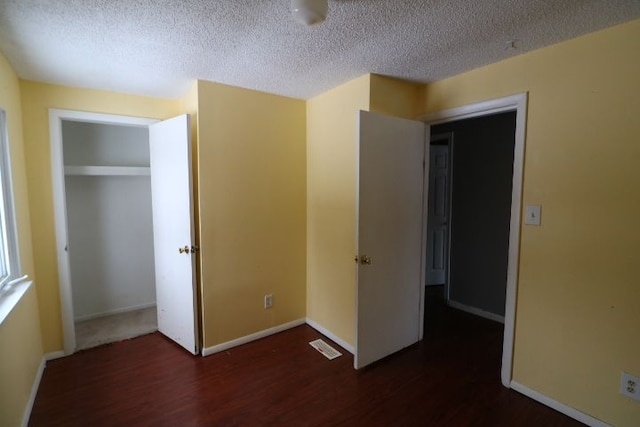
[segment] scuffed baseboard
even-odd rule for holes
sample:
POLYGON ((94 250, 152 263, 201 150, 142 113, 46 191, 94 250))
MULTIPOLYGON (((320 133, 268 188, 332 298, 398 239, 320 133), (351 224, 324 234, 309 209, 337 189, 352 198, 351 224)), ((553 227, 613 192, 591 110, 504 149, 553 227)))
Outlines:
POLYGON ((328 338, 333 341, 352 354, 355 354, 355 348, 342 339, 338 337, 327 329, 322 326, 316 322, 308 318, 307 317, 306 323, 311 327, 328 338))
POLYGON ((512 389, 557 411, 566 415, 591 427, 612 427, 608 424, 604 423, 604 422, 555 400, 523 385, 515 381, 511 381, 510 385, 512 389))
POLYGON ((142 310, 156 307, 156 302, 151 302, 149 303, 141 304, 112 310, 74 318, 74 322, 80 322, 104 317, 118 314, 129 313, 127 312, 142 310))
POLYGON ((46 353, 43 357, 45 361, 55 360, 56 359, 61 358, 66 356, 66 353, 63 351, 58 351, 54 352, 46 353))
POLYGON ((33 407, 39 387, 46 365, 47 360, 45 354, 42 358, 34 379, 31 390, 30 395, 25 408, 22 421, 21 426, 26 427, 28 426, 29 421, 33 407))
POLYGON ((313 320, 307 318, 305 319, 300 319, 258 332, 242 337, 209 347, 203 348, 202 355, 204 357, 241 345, 290 329, 304 324, 308 325, 352 354, 356 353, 354 347, 325 328, 313 320))
POLYGON ((448 300, 447 303, 450 307, 472 314, 494 321, 504 324, 505 320, 504 316, 501 316, 481 309, 465 305, 452 300, 448 300))
POLYGON ((300 319, 261 331, 245 336, 213 346, 202 349, 202 356, 204 357, 241 345, 281 332, 305 324, 305 319, 300 319))

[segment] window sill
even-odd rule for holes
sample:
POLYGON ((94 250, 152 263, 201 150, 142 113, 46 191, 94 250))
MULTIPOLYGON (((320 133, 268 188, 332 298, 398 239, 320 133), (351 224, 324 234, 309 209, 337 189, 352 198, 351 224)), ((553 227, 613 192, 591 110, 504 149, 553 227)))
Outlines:
POLYGON ((28 278, 15 284, 10 285, 0 291, 0 325, 2 325, 11 312, 18 304, 33 282, 28 278))

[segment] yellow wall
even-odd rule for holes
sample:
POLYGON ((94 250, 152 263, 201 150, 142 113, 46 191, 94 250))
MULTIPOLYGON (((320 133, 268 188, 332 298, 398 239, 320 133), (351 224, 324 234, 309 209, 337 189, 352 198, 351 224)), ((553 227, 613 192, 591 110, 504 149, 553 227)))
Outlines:
POLYGON ((135 116, 162 119, 171 117, 180 113, 180 101, 143 97, 93 90, 82 89, 24 81, 21 81, 22 105, 26 162, 33 237, 35 244, 33 248, 38 295, 44 352, 62 351, 63 346, 56 251, 51 173, 51 165, 48 109, 53 108, 135 116))
POLYGON ((370 81, 370 111, 382 114, 406 118, 413 119, 418 115, 421 108, 420 101, 421 86, 413 83, 389 77, 371 74, 370 81))
POLYGON ((202 81, 198 85, 198 139, 201 279, 204 320, 204 346, 209 347, 305 317, 306 201, 305 174, 305 105, 303 101, 202 81), (263 296, 273 293, 274 304, 271 309, 263 309, 263 296))
MULTIPOLYGON (((0 326, 0 426, 16 426, 21 424, 24 413, 43 354, 39 323, 36 291, 33 286, 22 298, 18 304, 0 326)), ((21 265, 24 273, 34 279, 34 272, 25 162, 19 82, 14 72, 1 53, 0 55, 0 108, 4 109, 7 115, 7 123, 10 148, 15 207, 17 223, 21 265)))
POLYGON ((618 394, 620 371, 625 370, 640 376, 640 342, 637 338, 640 321, 640 281, 637 267, 640 261, 640 98, 640 19, 629 23, 585 36, 428 85, 423 95, 423 113, 527 91, 529 95, 523 198, 525 204, 541 204, 543 210, 542 227, 524 226, 521 231, 521 251, 517 301, 514 380, 567 405, 616 426, 640 426, 640 404, 618 394))
MULTIPOLYGON (((179 109, 181 114, 190 114, 191 145, 192 147, 192 163, 193 185, 194 220, 197 225, 199 221, 198 201, 197 197, 198 193, 198 180, 196 179, 198 174, 197 149, 197 143, 198 137, 197 133, 198 129, 198 123, 197 119, 198 115, 198 83, 196 81, 182 98, 179 99, 179 109)), ((195 236, 197 245, 199 236, 196 230, 195 236)))
POLYGON ((0 329, 0 358, 13 364, 0 365, 0 382, 16 384, 20 392, 0 401, 10 425, 20 418, 42 353, 38 323, 38 304, 45 352, 62 349, 62 341, 51 188, 48 107, 161 118, 196 109, 201 249, 204 344, 208 347, 300 318, 307 316, 348 343, 355 343, 355 175, 358 109, 407 117, 526 91, 529 97, 523 202, 543 205, 543 227, 522 227, 514 368, 514 380, 614 426, 632 426, 640 419, 640 405, 617 394, 621 369, 640 375, 640 343, 636 338, 640 317, 637 266, 640 262, 640 229, 635 222, 640 216, 640 120, 640 55, 640 20, 625 24, 424 86, 421 94, 422 104, 414 108, 414 86, 369 74, 311 99, 305 102, 202 81, 181 100, 171 101, 21 81, 0 56, 0 101, 9 113, 20 232, 23 269, 37 279, 37 296, 33 288, 0 329), (264 311, 262 298, 265 293, 274 293, 274 308, 264 311), (30 253, 29 206, 31 211, 35 266, 30 253), (23 165, 26 156, 29 201, 27 205, 23 165), (24 126, 24 157, 21 151, 21 107, 24 126))
MULTIPOLYGON (((192 156, 193 164, 192 164, 194 176, 197 176, 197 133, 198 125, 197 127, 198 105, 198 83, 194 82, 188 91, 178 100, 180 113, 185 113, 190 115, 191 138, 191 142, 193 150, 192 156)), ((197 184, 197 180, 194 180, 194 184, 197 184)))
POLYGON ((356 163, 358 124, 358 110, 369 110, 370 100, 370 75, 365 75, 307 101, 307 317, 351 345, 355 345, 355 312, 356 282, 354 258, 356 254, 356 198, 356 163))
POLYGON ((38 305, 35 287, 33 285, 22 298, 19 303, 0 326, 0 379, 0 426, 17 426, 21 424, 32 389, 43 355, 38 317, 38 305))
POLYGON ((413 118, 418 114, 419 108, 420 87, 411 83, 384 76, 369 74, 351 81, 307 101, 307 317, 351 346, 355 346, 356 322, 356 269, 354 263, 356 252, 356 163, 358 148, 358 110, 371 111, 394 116, 413 118))

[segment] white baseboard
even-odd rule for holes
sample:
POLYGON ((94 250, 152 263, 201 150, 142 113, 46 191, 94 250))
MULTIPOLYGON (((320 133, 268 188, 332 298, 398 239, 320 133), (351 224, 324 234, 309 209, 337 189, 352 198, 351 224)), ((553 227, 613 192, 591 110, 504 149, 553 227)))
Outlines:
POLYGON ((54 352, 47 353, 42 357, 47 361, 54 360, 60 358, 67 356, 65 355, 67 354, 63 351, 58 351, 54 352))
POLYGON ((29 422, 30 417, 39 387, 46 365, 47 359, 43 355, 35 377, 32 386, 29 398, 26 405, 22 421, 21 426, 27 427, 29 422))
POLYGON ((450 307, 481 317, 504 324, 506 319, 502 316, 486 311, 459 303, 452 300, 448 300, 447 303, 450 307))
POLYGON ((306 323, 311 327, 337 344, 352 354, 355 354, 355 348, 342 339, 338 337, 327 329, 311 319, 307 318, 306 323))
POLYGON ((581 422, 591 427, 612 427, 608 424, 604 423, 604 422, 555 400, 527 387, 515 381, 511 381, 510 385, 512 389, 545 405, 576 420, 581 422))
POLYGON ((79 322, 103 317, 111 315, 120 314, 138 310, 141 310, 157 306, 155 302, 143 304, 122 308, 108 311, 105 312, 92 314, 75 318, 74 317, 74 322, 79 322))
POLYGON ((242 337, 207 348, 203 348, 202 353, 203 357, 207 356, 241 345, 281 332, 305 324, 305 319, 300 319, 261 331, 242 337))
POLYGON ((47 361, 57 359, 65 356, 64 351, 57 351, 44 354, 42 358, 35 377, 32 386, 29 399, 25 408, 22 423, 22 427, 27 427, 33 407, 46 365, 47 361))

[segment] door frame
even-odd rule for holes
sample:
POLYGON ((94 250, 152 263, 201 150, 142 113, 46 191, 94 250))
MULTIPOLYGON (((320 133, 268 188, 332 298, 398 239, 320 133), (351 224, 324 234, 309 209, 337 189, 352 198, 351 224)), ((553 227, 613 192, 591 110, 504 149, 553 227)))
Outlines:
POLYGON ((417 120, 424 122, 425 126, 423 140, 423 149, 424 153, 423 160, 423 177, 422 223, 421 262, 421 268, 419 292, 419 341, 424 340, 425 297, 426 291, 426 280, 427 242, 428 238, 427 231, 427 223, 429 208, 429 186, 430 164, 431 125, 431 124, 423 120, 417 120))
POLYGON ((516 120, 512 186, 512 194, 507 274, 504 332, 501 373, 501 381, 505 387, 510 388, 512 379, 513 349, 515 326, 515 319, 521 227, 524 156, 528 94, 524 92, 510 96, 499 98, 426 114, 420 118, 429 125, 433 125, 465 119, 486 116, 498 113, 516 111, 516 120))
POLYGON ((140 127, 146 127, 160 121, 155 119, 58 109, 49 109, 49 121, 51 156, 51 164, 54 216, 59 287, 64 347, 64 355, 70 355, 75 352, 76 340, 69 255, 67 248, 69 239, 68 234, 63 148, 62 121, 66 120, 80 122, 140 127))

